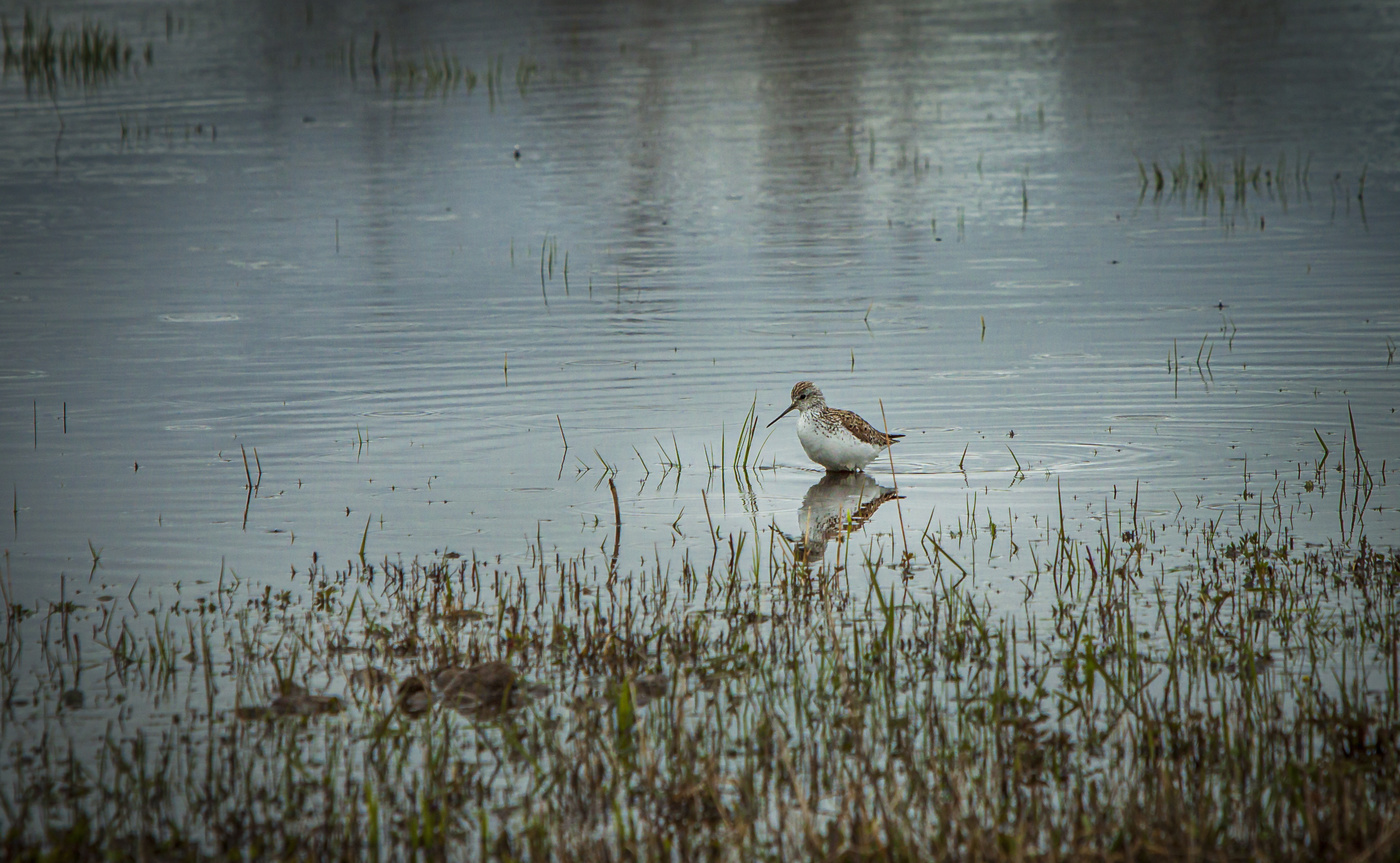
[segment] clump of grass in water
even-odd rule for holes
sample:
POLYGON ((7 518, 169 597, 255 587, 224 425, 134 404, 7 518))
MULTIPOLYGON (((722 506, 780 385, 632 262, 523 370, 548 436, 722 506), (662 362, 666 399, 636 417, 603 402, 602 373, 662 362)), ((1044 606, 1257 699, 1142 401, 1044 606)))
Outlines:
MULTIPOLYGON (((26 8, 17 39, 7 20, 0 19, 0 38, 3 42, 3 69, 6 74, 15 71, 24 78, 26 87, 40 86, 52 94, 60 83, 76 83, 85 87, 94 87, 132 68, 135 52, 130 44, 98 23, 84 19, 78 27, 69 26, 57 32, 48 14, 40 21, 26 8)), ((153 50, 149 42, 141 55, 148 66, 153 62, 153 50)))
POLYGON ((757 452, 753 447, 757 429, 758 419, 756 413, 756 394, 753 402, 741 423, 740 432, 736 442, 731 463, 731 467, 735 473, 746 472, 757 467, 757 463, 764 444, 760 443, 757 452))
POLYGON ((489 104, 493 111, 497 103, 503 99, 503 79, 504 55, 499 55, 494 58, 488 58, 486 69, 486 82, 489 104))
POLYGON ((518 61, 516 73, 516 81, 518 92, 522 98, 526 98, 533 77, 539 72, 539 66, 535 61, 522 55, 518 61))
POLYGON ((468 847, 481 859, 917 859, 1058 860, 1391 858, 1397 850, 1400 766, 1392 731, 1400 706, 1394 645, 1400 632, 1400 554, 1367 546, 1300 549, 1287 511, 1263 510, 1250 525, 1140 517, 1134 501, 1081 538, 1051 516, 1042 533, 1016 537, 1028 554, 1025 602, 994 613, 984 586, 944 565, 990 527, 969 511, 966 524, 925 527, 926 557, 908 579, 893 559, 890 535, 875 535, 850 565, 800 573, 777 532, 717 534, 709 564, 651 562, 623 574, 596 550, 563 557, 536 539, 518 565, 455 555, 328 568, 317 559, 293 574, 297 592, 236 580, 185 592, 177 606, 102 601, 88 610, 62 601, 62 620, 83 646, 13 601, 6 570, 0 677, 6 708, 35 718, 0 725, 7 857, 131 855, 158 848, 164 856, 440 857, 468 847), (110 724, 99 740, 47 710, 58 703, 157 715, 160 725, 110 724), (456 698, 445 681, 493 672, 495 698, 456 698), (78 690, 77 672, 98 685, 84 702, 59 694, 78 690), (290 692, 310 700, 307 712, 278 712, 290 692))
POLYGON ((723 484, 728 473, 732 475, 742 491, 752 497, 753 492, 751 472, 760 469, 758 462, 764 445, 772 432, 754 449, 758 420, 756 412, 757 400, 756 396, 741 422, 732 452, 729 448, 726 428, 722 425, 720 442, 717 449, 711 450, 707 444, 704 448, 704 458, 711 477, 718 473, 723 484))
POLYGON ((474 89, 478 79, 476 74, 470 67, 464 66, 456 56, 443 51, 435 52, 426 48, 420 58, 394 56, 390 64, 390 82, 394 89, 412 91, 421 85, 424 96, 440 95, 446 97, 459 88, 464 88, 469 96, 474 89))
POLYGON ((1290 193, 1297 197, 1307 196, 1311 156, 1295 158, 1291 188, 1287 156, 1282 151, 1273 167, 1249 160, 1243 149, 1226 164, 1217 164, 1203 146, 1190 154, 1183 146, 1175 162, 1151 162, 1151 172, 1141 158, 1137 158, 1141 201, 1151 192, 1155 203, 1177 199, 1183 203, 1192 202, 1205 214, 1213 202, 1217 207, 1222 221, 1230 222, 1233 216, 1246 210, 1251 195, 1277 201, 1286 212, 1290 193), (1227 200, 1233 202, 1233 209, 1227 209, 1227 200))

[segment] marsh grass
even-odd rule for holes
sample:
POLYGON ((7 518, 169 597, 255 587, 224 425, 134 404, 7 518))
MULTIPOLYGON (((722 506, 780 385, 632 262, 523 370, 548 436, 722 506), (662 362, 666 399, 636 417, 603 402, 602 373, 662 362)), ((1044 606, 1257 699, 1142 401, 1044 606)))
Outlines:
POLYGON ((499 55, 493 58, 488 58, 486 66, 485 80, 488 94, 489 106, 494 111, 496 105, 503 100, 504 96, 503 74, 504 70, 504 55, 499 55))
MULTIPOLYGON (((459 92, 471 95, 482 78, 474 68, 463 63, 459 56, 442 48, 424 48, 420 53, 400 52, 391 45, 388 51, 387 63, 381 65, 380 54, 382 39, 380 32, 374 31, 367 60, 359 59, 357 41, 353 39, 343 44, 330 59, 340 65, 353 82, 358 80, 362 68, 367 66, 376 85, 380 84, 385 71, 394 93, 419 93, 424 97, 446 97, 459 92)), ((504 67, 504 56, 493 56, 487 59, 484 77, 492 110, 503 97, 502 79, 504 67)), ((523 98, 540 68, 536 62, 521 56, 517 69, 517 86, 523 98)))
MULTIPOLYGON (((760 443, 757 450, 753 449, 758 425, 756 410, 756 395, 740 425, 740 429, 729 466, 737 474, 757 468, 757 463, 767 439, 760 443)), ((723 462, 723 444, 721 450, 721 462, 723 462)))
POLYGON ((527 97, 532 80, 540 71, 539 64, 529 57, 521 56, 518 60, 516 74, 517 90, 522 98, 527 97))
MULTIPOLYGON (((516 564, 440 552, 424 560, 364 559, 330 567, 315 554, 286 590, 229 575, 174 596, 101 595, 84 608, 61 596, 45 610, 17 605, 5 569, 0 667, 5 859, 239 859, 744 860, 1082 860, 1391 859, 1400 847, 1400 555, 1359 541, 1311 548, 1292 534, 1294 513, 1245 489, 1237 521, 1140 514, 1135 497, 1081 534, 1067 527, 1063 509, 1011 534, 971 498, 963 517, 925 524, 915 561, 904 561, 890 532, 848 538, 836 559, 816 568, 798 561, 780 531, 716 526, 702 491, 714 555, 618 563, 618 552, 563 554, 536 537, 516 564), (1007 548, 1025 597, 993 605, 990 582, 971 565, 987 542, 1007 548), (486 681, 464 695, 461 680, 486 681)), ((1368 473, 1349 423, 1347 443, 1318 462, 1319 492, 1350 501, 1368 473)))
MULTIPOLYGON (((1189 151, 1183 146, 1174 160, 1145 162, 1137 158, 1140 186, 1139 203, 1151 195, 1154 204, 1177 201, 1184 205, 1193 205, 1205 216, 1214 206, 1222 223, 1233 228, 1237 220, 1249 211, 1251 198, 1276 203, 1285 214, 1291 201, 1310 197, 1311 154, 1295 153, 1293 161, 1282 150, 1272 164, 1251 160, 1243 149, 1226 162, 1216 161, 1204 147, 1189 151)), ((1358 184, 1364 189, 1364 167, 1358 184)), ((1266 225, 1261 215, 1260 229, 1266 225)))
MULTIPOLYGON (((0 38, 3 42, 3 69, 5 74, 18 73, 24 80, 26 88, 38 87, 53 96, 60 84, 76 84, 85 88, 95 87, 133 69, 137 58, 135 48, 113 31, 96 22, 85 19, 78 25, 56 29, 47 13, 42 20, 26 8, 18 33, 13 32, 7 19, 0 19, 0 38)), ((140 57, 148 67, 153 63, 153 48, 148 42, 140 57)))
MULTIPOLYGON (((462 64, 456 56, 443 50, 424 49, 420 56, 393 56, 389 65, 390 82, 395 91, 405 90, 412 92, 421 87, 423 95, 446 97, 461 88, 469 96, 477 84, 478 78, 473 69, 462 64)), ((353 63, 353 50, 349 62, 353 63)))

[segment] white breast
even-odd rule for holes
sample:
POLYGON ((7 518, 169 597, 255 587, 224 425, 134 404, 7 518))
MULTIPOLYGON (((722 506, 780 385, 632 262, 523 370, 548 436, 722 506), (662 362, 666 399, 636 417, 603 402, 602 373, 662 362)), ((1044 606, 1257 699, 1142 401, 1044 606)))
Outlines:
POLYGON ((797 422, 798 438, 809 458, 829 470, 860 470, 870 463, 884 448, 861 441, 839 424, 832 428, 824 426, 817 421, 814 410, 801 413, 797 422))

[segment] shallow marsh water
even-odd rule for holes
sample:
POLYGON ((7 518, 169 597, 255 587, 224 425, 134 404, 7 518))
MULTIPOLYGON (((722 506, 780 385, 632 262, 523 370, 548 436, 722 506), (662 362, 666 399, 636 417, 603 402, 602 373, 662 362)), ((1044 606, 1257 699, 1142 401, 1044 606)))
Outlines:
MULTIPOLYGON (((1396 543, 1400 312, 1400 96, 1393 87, 1400 22, 1391 6, 1271 3, 1162 9, 1071 4, 700 4, 664 13, 633 6, 527 6, 491 13, 444 4, 360 7, 52 5, 57 28, 94 16, 137 48, 134 66, 92 88, 60 83, 53 100, 10 68, 0 91, 0 484, 13 492, 15 522, 4 544, 11 601, 24 605, 140 590, 157 603, 228 572, 294 591, 314 552, 326 561, 455 553, 524 565, 593 550, 679 573, 687 554, 712 555, 711 533, 749 532, 751 549, 798 537, 823 477, 804 459, 789 418, 766 432, 797 379, 816 380, 832 403, 907 435, 857 495, 897 483, 902 501, 875 510, 861 537, 893 563, 903 536, 929 529, 970 571, 1001 579, 1026 568, 1012 550, 1062 517, 1087 536, 1129 506, 1151 520, 1248 524, 1265 504, 1305 543, 1396 543), (1365 506, 1343 494, 1338 466, 1359 441, 1375 481, 1365 506), (750 472, 724 469, 751 405, 761 421, 750 472), (477 76, 444 85, 407 72, 450 56, 477 76), (609 469, 614 468, 622 530, 615 533, 609 469)), ((13 29, 24 7, 2 7, 13 29)))
MULTIPOLYGON (((315 551, 336 558, 358 550, 367 518, 370 556, 442 549, 516 555, 537 538, 566 549, 599 544, 612 514, 601 462, 618 468, 626 545, 646 557, 657 547, 709 545, 698 489, 719 486, 705 465, 756 399, 763 422, 782 409, 793 381, 814 378, 833 402, 909 434, 895 451, 909 510, 955 519, 975 489, 997 497, 992 516, 1044 508, 1057 483, 1096 501, 1140 484, 1152 506, 1230 501, 1252 469, 1261 487, 1321 457, 1314 428, 1337 450, 1351 404, 1363 446, 1380 453, 1396 440, 1397 249, 1395 97, 1379 58, 1397 36, 1386 8, 1264 4, 1214 18, 1202 8, 1168 28, 1149 10, 1091 13, 1069 4, 935 4, 927 7, 734 5, 657 15, 629 7, 482 14, 426 4, 408 13, 203 6, 153 6, 52 8, 56 27, 95 15, 153 60, 96 87, 59 86, 56 107, 11 70, 5 81, 3 465, 19 512, 7 546, 17 590, 34 597, 62 573, 87 575, 95 546, 106 582, 163 585, 216 575, 220 564, 266 577, 315 551), (1141 188, 1138 165, 1194 163, 1202 151, 1224 176, 1227 195, 1141 188), (440 51, 475 70, 478 82, 430 89, 392 68, 440 51), (1234 197, 1234 158, 1282 178, 1234 197), (246 512, 241 445, 258 453, 263 478, 246 512), (658 463, 678 446, 685 473, 658 484, 658 463), (379 31, 378 83, 368 56, 379 31), (1027 479, 1005 494, 1019 461, 1027 479)), ((764 443, 754 496, 714 495, 716 515, 793 527, 797 502, 815 479, 786 421, 764 443)))

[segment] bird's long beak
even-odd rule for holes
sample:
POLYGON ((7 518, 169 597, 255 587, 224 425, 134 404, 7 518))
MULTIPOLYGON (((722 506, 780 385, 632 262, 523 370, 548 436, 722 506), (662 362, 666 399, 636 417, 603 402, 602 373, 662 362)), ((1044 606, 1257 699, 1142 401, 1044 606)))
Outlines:
POLYGON ((770 427, 783 417, 793 410, 797 408, 797 404, 794 402, 777 417, 765 427, 770 427))

